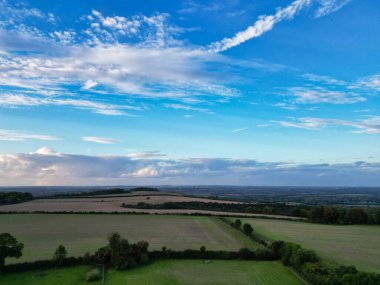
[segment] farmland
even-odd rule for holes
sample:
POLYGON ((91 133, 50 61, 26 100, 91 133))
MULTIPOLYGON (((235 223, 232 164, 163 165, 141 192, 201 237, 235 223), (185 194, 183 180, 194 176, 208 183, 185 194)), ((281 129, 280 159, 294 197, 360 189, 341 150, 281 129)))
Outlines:
MULTIPOLYGON (((204 285, 208 284, 231 285, 237 284, 254 285, 273 285, 290 284, 294 285, 303 284, 291 271, 279 263, 275 262, 235 261, 223 261, 219 260, 208 263, 204 263, 200 260, 165 260, 163 261, 157 261, 152 264, 147 266, 126 271, 119 271, 111 270, 106 273, 105 285, 128 284, 151 285, 177 285, 181 284, 204 285)), ((65 269, 50 270, 38 275, 34 272, 27 272, 19 274, 10 274, 0 278, 0 284, 10 284, 19 285, 24 284, 33 285, 48 284, 75 285, 85 284, 84 279, 88 267, 78 267, 65 269)))
POLYGON ((142 202, 152 204, 162 204, 168 202, 192 202, 215 203, 242 204, 242 202, 226 200, 219 200, 197 197, 190 197, 157 192, 137 192, 134 194, 127 194, 120 196, 105 195, 95 196, 67 198, 43 199, 38 199, 23 203, 0 206, 0 213, 12 212, 13 213, 26 212, 30 213, 41 212, 87 212, 110 213, 132 213, 165 214, 197 214, 220 215, 259 217, 267 216, 282 219, 293 219, 297 220, 301 218, 278 215, 257 214, 204 210, 178 209, 137 209, 132 206, 142 202), (120 207, 123 203, 129 205, 133 207, 120 207))
POLYGON ((5 214, 0 216, 1 232, 11 232, 19 240, 25 244, 23 256, 19 261, 27 261, 51 258, 56 247, 60 244, 65 245, 70 255, 76 256, 84 254, 88 251, 92 252, 104 245, 108 234, 116 231, 132 242, 143 240, 149 241, 150 249, 159 249, 163 246, 176 250, 189 249, 198 249, 203 245, 210 250, 237 250, 243 247, 255 248, 259 246, 240 233, 234 230, 214 217, 202 217, 163 215, 128 215, 94 214, 5 214))
POLYGON ((336 225, 330 225, 312 224, 299 222, 262 219, 242 219, 242 223, 250 223, 254 228, 257 233, 274 240, 280 239, 297 243, 306 248, 315 250, 320 256, 331 262, 338 262, 344 264, 352 264, 363 270, 380 272, 380 226, 356 225, 346 225, 342 226, 336 225))

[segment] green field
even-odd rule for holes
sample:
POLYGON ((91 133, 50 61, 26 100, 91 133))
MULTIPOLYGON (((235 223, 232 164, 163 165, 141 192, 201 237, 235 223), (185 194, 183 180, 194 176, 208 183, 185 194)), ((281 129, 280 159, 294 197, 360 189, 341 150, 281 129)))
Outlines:
POLYGON ((52 285, 56 284, 63 285, 83 285, 87 284, 100 285, 102 282, 97 282, 89 283, 85 281, 86 274, 90 269, 90 267, 84 266, 79 266, 77 267, 61 269, 54 269, 42 271, 29 271, 21 273, 15 273, 3 275, 0 275, 0 285, 52 285))
MULTIPOLYGON (((289 270, 278 262, 232 261, 223 261, 219 260, 208 263, 204 263, 200 260, 166 260, 155 262, 148 266, 126 271, 119 271, 111 270, 106 273, 105 285, 125 285, 129 284, 144 285, 211 285, 215 284, 222 285, 300 285, 304 283, 289 270)), ((86 266, 66 269, 44 271, 45 275, 32 272, 27 272, 19 274, 10 274, 0 277, 0 284, 25 285, 49 285, 53 284, 68 285, 73 285, 90 284, 84 282, 85 274, 89 270, 86 266)), ((97 285, 100 283, 92 283, 91 284, 97 285)))
POLYGON ((116 231, 133 243, 142 240, 148 241, 151 249, 159 249, 163 246, 172 249, 198 249, 203 245, 210 250, 237 250, 243 247, 254 248, 261 247, 245 236, 214 217, 206 217, 163 215, 133 215, 89 214, 1 214, 0 219, 0 232, 8 232, 24 243, 23 257, 18 260, 9 260, 12 262, 27 261, 45 259, 50 259, 59 244, 63 244, 71 256, 78 256, 88 252, 93 252, 100 247, 105 245, 108 234, 116 231))
POLYGON ((349 226, 312 224, 310 223, 264 219, 259 219, 243 218, 242 222, 251 224, 256 232, 268 238, 276 240, 280 239, 297 243, 306 248, 315 250, 320 256, 330 262, 336 262, 344 264, 351 264, 363 270, 380 272, 380 226, 356 225, 349 226))

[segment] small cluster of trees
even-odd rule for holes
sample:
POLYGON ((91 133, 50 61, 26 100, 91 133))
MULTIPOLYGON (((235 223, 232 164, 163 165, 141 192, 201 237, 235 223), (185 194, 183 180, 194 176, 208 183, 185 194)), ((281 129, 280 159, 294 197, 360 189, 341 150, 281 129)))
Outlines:
POLYGON ((353 266, 342 266, 335 268, 329 267, 325 264, 321 262, 320 258, 316 255, 314 251, 303 249, 300 245, 282 241, 276 241, 271 244, 270 247, 276 257, 281 259, 284 265, 289 266, 296 270, 309 284, 314 285, 376 285, 380 284, 380 275, 375 273, 360 272, 353 266))
POLYGON ((0 192, 0 205, 4 205, 20 203, 33 200, 35 198, 34 197, 31 193, 27 192, 0 192))
POLYGON ((130 244, 127 240, 123 238, 117 233, 113 233, 108 240, 108 245, 99 249, 94 256, 94 260, 98 263, 103 264, 108 267, 112 267, 116 269, 126 269, 138 265, 145 264, 149 261, 148 248, 149 244, 145 241, 140 241, 135 244, 130 244))
POLYGON ((239 230, 241 230, 242 229, 245 234, 249 236, 250 235, 251 235, 253 231, 253 227, 250 224, 246 223, 242 226, 242 223, 240 219, 236 219, 234 223, 230 224, 234 227, 239 230))
POLYGON ((237 219, 233 222, 232 222, 225 218, 221 217, 219 219, 226 223, 240 231, 246 235, 253 240, 265 246, 267 246, 267 242, 263 239, 257 234, 255 233, 253 228, 250 224, 246 223, 245 222, 243 226, 240 219, 237 219))

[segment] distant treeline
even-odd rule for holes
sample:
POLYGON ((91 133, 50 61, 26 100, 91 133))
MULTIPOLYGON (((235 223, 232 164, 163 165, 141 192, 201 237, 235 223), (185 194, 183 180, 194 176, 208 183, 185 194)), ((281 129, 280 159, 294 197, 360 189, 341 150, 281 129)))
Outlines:
POLYGON ((63 193, 55 194, 54 196, 50 196, 47 198, 51 197, 56 198, 69 198, 87 196, 108 195, 121 194, 125 194, 133 192, 144 191, 152 191, 157 192, 160 190, 156 188, 144 187, 136 187, 138 188, 129 189, 117 188, 109 189, 105 189, 93 191, 87 191, 71 193, 63 193))
POLYGON ((0 205, 4 205, 20 203, 32 200, 34 199, 34 197, 31 193, 25 192, 0 192, 0 205))
POLYGON ((130 208, 147 209, 181 209, 204 210, 230 212, 248 213, 267 214, 287 215, 290 216, 292 211, 296 206, 283 203, 262 203, 258 204, 246 203, 233 203, 211 202, 202 202, 192 201, 190 202, 167 202, 160 204, 153 204, 141 202, 136 205, 130 205, 123 203, 122 207, 130 208))
POLYGON ((191 202, 168 202, 160 204, 153 204, 141 202, 136 205, 130 205, 123 203, 121 207, 144 209, 184 209, 217 211, 262 214, 270 214, 290 216, 306 218, 311 222, 315 223, 330 224, 380 224, 380 208, 354 208, 342 207, 320 206, 296 205, 281 203, 259 203, 255 204, 241 203, 233 203, 199 202, 193 201, 191 202))

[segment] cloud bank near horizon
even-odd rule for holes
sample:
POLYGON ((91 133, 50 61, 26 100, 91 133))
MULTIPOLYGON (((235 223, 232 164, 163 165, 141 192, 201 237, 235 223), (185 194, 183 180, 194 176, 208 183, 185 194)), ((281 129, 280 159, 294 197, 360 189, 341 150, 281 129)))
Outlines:
POLYGON ((145 155, 139 156, 95 156, 61 153, 45 147, 31 153, 13 154, 0 154, 0 177, 3 186, 40 185, 96 185, 129 184, 212 184, 286 186, 380 186, 378 178, 380 174, 380 163, 374 163, 359 161, 350 163, 332 164, 325 163, 317 164, 296 164, 288 162, 262 162, 250 159, 203 158, 162 159, 158 157, 145 155))

